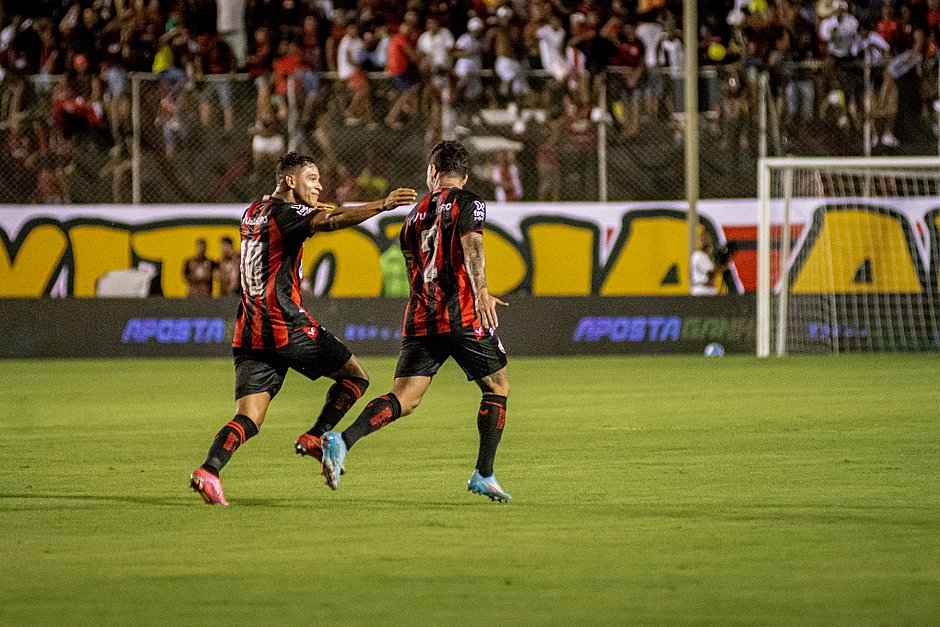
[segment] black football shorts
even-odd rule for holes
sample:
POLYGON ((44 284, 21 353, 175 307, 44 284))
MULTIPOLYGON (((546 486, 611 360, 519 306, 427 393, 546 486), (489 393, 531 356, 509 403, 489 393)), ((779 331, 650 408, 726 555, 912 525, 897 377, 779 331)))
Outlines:
POLYGON ((335 373, 343 367, 352 355, 351 351, 333 335, 322 327, 312 327, 313 338, 306 330, 296 329, 291 331, 288 344, 278 349, 233 349, 233 353, 236 373, 235 382, 235 400, 247 395, 268 391, 273 399, 282 385, 288 369, 292 369, 312 380, 335 373))
POLYGON ((508 364, 505 350, 495 331, 486 331, 478 337, 471 326, 463 328, 460 332, 422 336, 403 336, 395 377, 422 376, 434 376, 446 360, 450 357, 454 359, 471 381, 479 380, 500 370, 508 364))

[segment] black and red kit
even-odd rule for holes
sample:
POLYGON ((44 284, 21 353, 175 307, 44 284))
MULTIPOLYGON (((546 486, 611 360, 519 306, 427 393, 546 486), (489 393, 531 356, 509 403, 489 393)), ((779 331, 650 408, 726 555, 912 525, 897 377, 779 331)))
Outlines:
POLYGON ((311 235, 311 216, 317 210, 302 204, 290 204, 275 197, 253 203, 244 213, 241 223, 241 256, 240 269, 242 293, 233 338, 233 348, 250 349, 271 349, 280 348, 288 344, 292 330, 317 329, 318 323, 303 309, 300 291, 301 264, 304 240, 311 235))
POLYGON ((468 327, 483 333, 475 313, 475 296, 464 262, 464 253, 461 237, 470 232, 482 232, 486 216, 486 203, 472 192, 457 188, 449 188, 427 195, 411 210, 400 233, 400 243, 408 268, 411 295, 404 317, 403 335, 409 337, 458 332, 468 327))
POLYGON ((240 269, 242 293, 233 338, 233 353, 236 371, 235 398, 268 391, 272 398, 277 394, 290 368, 313 380, 336 373, 353 355, 346 346, 311 317, 302 306, 300 286, 304 240, 311 235, 311 220, 316 209, 302 204, 291 204, 277 198, 269 198, 255 203, 244 213, 241 224, 241 256, 240 269))
POLYGON ((470 380, 479 380, 505 367, 507 362, 505 350, 494 329, 484 329, 476 315, 474 291, 465 264, 462 236, 471 232, 482 232, 486 217, 486 203, 473 193, 459 188, 449 188, 432 193, 421 200, 409 214, 400 235, 400 244, 407 264, 410 283, 410 299, 405 313, 402 342, 395 377, 433 376, 448 358, 453 357, 470 380))

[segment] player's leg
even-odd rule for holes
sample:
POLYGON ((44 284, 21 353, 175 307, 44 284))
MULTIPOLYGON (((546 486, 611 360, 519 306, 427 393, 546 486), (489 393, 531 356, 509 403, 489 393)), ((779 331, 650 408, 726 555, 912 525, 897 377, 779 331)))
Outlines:
POLYGON ((434 375, 449 355, 449 346, 445 337, 432 336, 428 337, 403 337, 393 390, 370 401, 357 418, 343 433, 328 432, 323 437, 323 473, 330 487, 336 489, 339 479, 339 471, 349 449, 360 439, 397 420, 400 416, 410 414, 420 403, 434 375))
POLYGON ((347 347, 328 331, 319 326, 293 332, 289 345, 278 351, 291 367, 311 380, 326 376, 334 380, 334 384, 328 390, 325 402, 315 423, 307 432, 298 437, 295 447, 297 454, 315 457, 318 461, 322 459, 321 436, 334 427, 365 392, 369 384, 368 375, 360 360, 351 353, 347 347))
POLYGON ((349 449, 360 439, 379 430, 404 415, 410 414, 419 404, 431 382, 432 376, 396 377, 392 391, 371 400, 353 423, 341 433, 329 432, 322 436, 323 458, 322 472, 329 487, 336 489, 339 482, 339 474, 344 472, 343 464, 349 449))
POLYGON ((479 337, 471 329, 467 329, 455 343, 453 357, 471 380, 475 381, 481 390, 482 396, 477 418, 479 437, 478 456, 475 469, 468 484, 469 490, 499 501, 507 501, 512 497, 501 488, 495 477, 494 462, 505 424, 509 384, 506 355, 501 342, 495 332, 489 332, 479 337))
POLYGON ((353 424, 343 431, 342 436, 347 448, 351 448, 359 439, 376 431, 401 417, 411 414, 419 405, 432 380, 432 376, 409 376, 396 378, 391 391, 370 401, 353 424))
POLYGON ((208 504, 228 504, 223 494, 220 479, 220 471, 231 459, 236 450, 257 433, 264 420, 270 401, 279 390, 288 367, 257 355, 240 354, 235 356, 236 378, 236 412, 234 417, 217 433, 202 465, 191 474, 191 487, 201 495, 208 504))
POLYGON ((403 416, 409 415, 417 408, 430 384, 432 379, 449 355, 449 344, 447 336, 403 337, 393 388, 389 393, 373 399, 360 414, 354 423, 343 432, 342 436, 348 450, 359 440, 403 416))
POLYGON ((325 403, 315 423, 307 433, 319 437, 331 430, 345 415, 358 399, 362 397, 369 385, 369 380, 367 372, 359 359, 354 354, 347 361, 341 369, 327 376, 336 382, 328 389, 325 403))

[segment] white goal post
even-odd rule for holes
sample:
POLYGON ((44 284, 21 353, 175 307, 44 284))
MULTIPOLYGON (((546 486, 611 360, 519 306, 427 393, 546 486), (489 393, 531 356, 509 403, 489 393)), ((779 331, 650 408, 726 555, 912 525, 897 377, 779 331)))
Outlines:
POLYGON ((918 350, 940 350, 940 271, 940 157, 841 158, 815 158, 777 157, 758 160, 757 319, 756 353, 760 357, 793 353, 829 353, 918 350))

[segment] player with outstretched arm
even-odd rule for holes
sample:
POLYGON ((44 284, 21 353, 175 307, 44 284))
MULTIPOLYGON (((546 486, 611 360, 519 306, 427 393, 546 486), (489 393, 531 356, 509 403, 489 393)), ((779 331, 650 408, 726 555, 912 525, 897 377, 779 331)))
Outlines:
POLYGON ((417 194, 414 189, 396 189, 383 200, 357 206, 335 208, 317 202, 322 188, 319 171, 312 158, 291 152, 281 157, 277 165, 277 187, 272 195, 254 203, 245 212, 241 221, 241 296, 233 339, 236 409, 235 416, 217 434, 205 461, 190 477, 190 485, 209 504, 229 505, 224 496, 219 473, 238 448, 257 433, 264 420, 270 402, 279 390, 289 368, 313 380, 326 375, 335 382, 328 390, 325 403, 313 427, 298 438, 295 447, 298 454, 321 458, 320 436, 334 427, 368 387, 368 376, 361 363, 344 344, 319 324, 303 307, 300 294, 300 270, 304 241, 318 232, 335 230, 354 226, 384 211, 415 203, 417 194))
POLYGON ((409 271, 410 298, 405 314, 402 343, 392 391, 372 400, 353 423, 342 433, 330 432, 323 435, 323 472, 329 487, 338 488, 344 460, 349 450, 358 440, 417 408, 437 371, 449 357, 453 357, 469 379, 475 381, 483 392, 477 420, 480 441, 476 467, 468 483, 469 490, 499 501, 508 501, 511 497, 496 481, 493 465, 505 422, 509 385, 505 350, 496 333, 498 322, 496 306, 507 304, 488 293, 482 232, 486 215, 486 205, 478 196, 464 189, 469 167, 469 155, 459 142, 442 141, 432 149, 427 170, 428 194, 410 212, 400 234, 400 242, 409 271))

